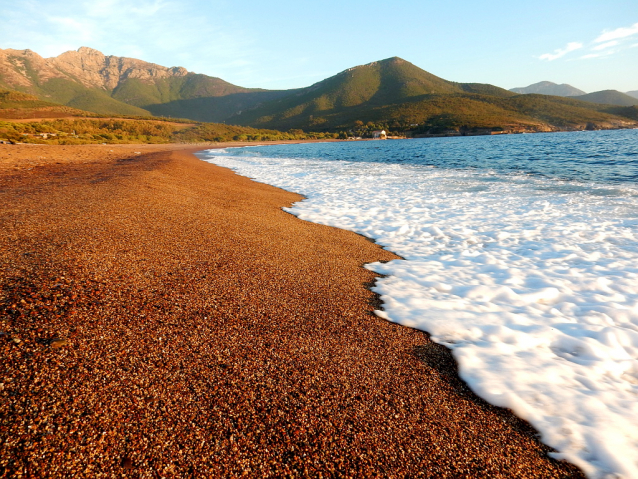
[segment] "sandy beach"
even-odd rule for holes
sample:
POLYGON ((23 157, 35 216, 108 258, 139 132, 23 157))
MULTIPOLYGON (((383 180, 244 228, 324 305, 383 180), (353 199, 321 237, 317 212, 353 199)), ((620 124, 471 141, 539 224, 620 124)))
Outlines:
POLYGON ((0 145, 0 363, 4 366, 0 386, 0 477, 585 477, 575 466, 551 459, 532 427, 506 410, 491 406, 472 393, 458 377, 456 364, 447 349, 431 342, 425 333, 384 321, 372 313, 382 305, 368 288, 376 276, 361 265, 397 257, 354 233, 302 221, 280 209, 302 198, 199 160, 192 153, 206 146, 164 145, 110 145, 64 146, 0 145))

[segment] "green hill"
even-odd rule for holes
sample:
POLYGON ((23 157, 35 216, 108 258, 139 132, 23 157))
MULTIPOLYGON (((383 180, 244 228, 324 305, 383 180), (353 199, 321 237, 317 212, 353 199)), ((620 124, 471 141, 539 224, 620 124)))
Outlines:
POLYGON ((253 92, 249 91, 241 93, 236 93, 224 96, 208 97, 199 97, 187 99, 182 99, 160 104, 147 105, 146 107, 154 116, 163 116, 185 118, 206 122, 226 122, 231 118, 244 110, 248 110, 260 105, 264 102, 280 98, 289 94, 289 91, 273 91, 253 92))
POLYGON ((606 106, 600 110, 611 114, 631 119, 638 122, 638 106, 621 107, 619 106, 612 107, 605 105, 606 106))
POLYGON ((199 74, 189 73, 186 76, 163 78, 150 82, 135 78, 124 80, 112 91, 112 97, 121 102, 141 108, 157 116, 183 117, 199 121, 220 122, 244 109, 253 107, 261 102, 281 97, 290 92, 272 91, 257 89, 248 89, 234 85, 217 78, 199 74))
POLYGON ((47 82, 35 85, 33 89, 40 98, 45 98, 54 102, 58 103, 82 110, 90 111, 101 114, 121 115, 150 116, 150 112, 132 105, 127 104, 111 97, 108 93, 103 90, 96 88, 88 88, 79 83, 60 78, 53 78, 47 82))
POLYGON ((474 94, 488 94, 498 97, 509 97, 516 94, 494 86, 474 83, 457 83, 448 81, 431 74, 400 58, 394 57, 388 59, 352 68, 281 99, 269 102, 230 118, 229 121, 245 125, 270 125, 277 128, 338 128, 343 127, 360 117, 372 122, 378 119, 380 111, 392 105, 396 105, 429 95, 474 94))
MULTIPOLYGON (((399 104, 373 108, 371 117, 363 117, 368 121, 398 130, 411 129, 411 125, 418 125, 417 130, 421 132, 438 132, 448 130, 469 129, 547 131, 558 129, 584 129, 591 125, 602 128, 620 126, 624 120, 619 118, 612 112, 600 111, 589 107, 588 103, 541 95, 518 95, 506 98, 483 95, 457 93, 426 95, 399 104)), ((336 120, 340 123, 337 128, 347 128, 355 123, 355 117, 360 117, 367 112, 360 110, 338 117, 327 116, 328 121, 336 120)))
POLYGON ((89 113, 70 107, 51 102, 41 100, 36 96, 20 92, 9 90, 0 90, 0 118, 9 119, 40 118, 58 118, 68 116, 83 116, 90 115, 89 113))
POLYGON ((567 97, 572 97, 586 94, 586 92, 567 84, 558 84, 547 81, 543 81, 524 87, 514 88, 509 91, 519 94, 539 94, 556 96, 567 97))
POLYGON ((36 108, 41 107, 58 106, 53 103, 41 100, 35 96, 16 91, 8 90, 0 90, 0 109, 27 108, 36 108))
POLYGON ((80 84, 61 78, 54 78, 41 84, 37 84, 30 88, 29 92, 42 99, 59 104, 82 110, 89 111, 101 114, 115 115, 151 116, 150 111, 131 105, 127 104, 111 97, 108 93, 100 89, 94 88, 87 88, 80 84))
POLYGON ((485 95, 489 95, 499 97, 503 97, 505 98, 515 96, 516 94, 508 90, 492 85, 488 84, 474 83, 455 83, 460 87, 463 92, 470 93, 485 95))
POLYGON ((589 94, 572 97, 576 99, 593 103, 614 105, 623 106, 629 106, 638 105, 638 99, 624 93, 614 90, 603 90, 605 91, 594 92, 589 94))
POLYGON ((151 82, 133 78, 122 81, 112 92, 112 97, 128 104, 144 108, 150 105, 167 103, 178 100, 202 97, 210 97, 223 96, 246 90, 217 78, 196 74, 187 74, 186 76, 163 78, 157 79, 151 82))
POLYGON ((359 122, 372 123, 379 127, 400 131, 415 129, 422 132, 467 129, 479 129, 549 131, 555 129, 583 129, 587 127, 611 128, 620 126, 629 121, 630 117, 620 118, 598 105, 566 98, 535 94, 521 95, 492 85, 472 83, 455 83, 439 78, 397 57, 350 69, 284 98, 268 102, 230 118, 229 122, 263 128, 318 130, 350 130, 359 122))

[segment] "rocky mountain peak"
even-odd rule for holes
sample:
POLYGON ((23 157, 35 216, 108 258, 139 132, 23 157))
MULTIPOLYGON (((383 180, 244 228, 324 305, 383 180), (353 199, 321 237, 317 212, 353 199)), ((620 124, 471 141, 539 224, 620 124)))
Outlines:
POLYGON ((82 55, 94 55, 103 56, 105 55, 101 52, 95 49, 89 47, 81 46, 76 52, 82 55))
POLYGON ((174 75, 172 76, 185 76, 189 73, 187 69, 183 67, 173 67, 168 70, 174 75))
POLYGON ((146 82, 151 82, 156 79, 187 76, 189 72, 184 67, 175 67, 169 68, 140 60, 125 57, 107 56, 97 50, 87 47, 82 47, 77 50, 67 51, 56 57, 44 59, 36 53, 30 50, 0 50, 0 70, 6 70, 4 77, 11 80, 11 84, 26 86, 32 82, 34 78, 27 78, 26 60, 33 66, 32 70, 37 72, 39 81, 46 81, 52 78, 66 78, 72 81, 78 81, 86 87, 91 88, 98 88, 110 91, 117 87, 122 81, 133 78, 146 82))

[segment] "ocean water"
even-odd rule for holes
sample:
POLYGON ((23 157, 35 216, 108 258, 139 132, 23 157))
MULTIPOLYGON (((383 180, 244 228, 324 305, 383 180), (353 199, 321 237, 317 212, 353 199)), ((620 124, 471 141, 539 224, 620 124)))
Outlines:
POLYGON ((378 317, 429 332, 434 340, 451 348, 460 368, 460 376, 479 395, 494 405, 510 408, 540 431, 542 441, 559 451, 554 455, 577 464, 592 478, 613 477, 638 478, 638 130, 287 145, 209 150, 201 158, 256 180, 305 195, 306 199, 285 210, 303 219, 354 231, 371 238, 406 259, 366 265, 370 270, 383 274, 374 287, 385 304, 378 317))

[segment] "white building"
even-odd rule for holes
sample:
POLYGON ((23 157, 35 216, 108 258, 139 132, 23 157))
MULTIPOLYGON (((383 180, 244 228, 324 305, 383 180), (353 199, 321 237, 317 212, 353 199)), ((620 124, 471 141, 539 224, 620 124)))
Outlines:
POLYGON ((373 138, 376 139, 387 139, 387 135, 385 130, 376 130, 372 132, 373 134, 373 138))

